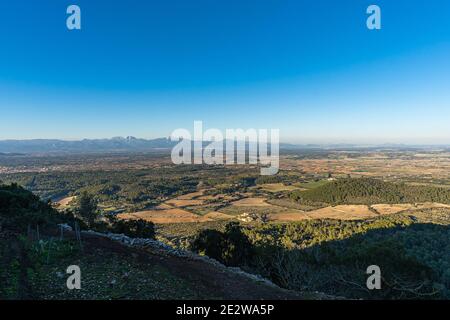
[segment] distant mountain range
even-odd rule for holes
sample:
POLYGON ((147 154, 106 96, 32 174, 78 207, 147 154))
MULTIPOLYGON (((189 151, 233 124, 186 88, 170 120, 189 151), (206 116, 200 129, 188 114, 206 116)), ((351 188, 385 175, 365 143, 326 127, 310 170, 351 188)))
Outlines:
MULTIPOLYGON (((0 140, 0 154, 10 154, 17 153, 21 154, 32 153, 83 153, 106 152, 143 152, 170 149, 178 143, 167 138, 147 139, 137 138, 130 136, 128 137, 116 137, 109 139, 86 139, 74 141, 51 139, 13 140, 0 140)), ((387 149, 415 149, 434 148, 449 149, 449 145, 436 146, 391 144, 373 145, 339 144, 296 144, 280 143, 280 149, 284 150, 315 149, 387 149)), ((204 142, 205 146, 209 142, 204 142)))
MULTIPOLYGON (((109 139, 85 139, 77 141, 72 141, 53 139, 12 140, 0 140, 0 154, 25 153, 82 153, 105 152, 141 152, 171 149, 179 142, 165 138, 149 139, 151 140, 137 138, 130 136, 128 137, 116 137, 109 139)), ((289 148, 289 146, 295 149, 295 145, 281 144, 279 146, 289 148)), ((203 143, 204 147, 211 142, 205 141, 203 143)))
POLYGON ((148 151, 158 149, 164 149, 171 148, 177 143, 165 138, 161 138, 148 140, 144 139, 140 139, 133 137, 115 137, 110 139, 85 139, 77 141, 72 141, 52 139, 15 140, 6 140, 0 141, 0 152, 5 153, 40 153, 63 152, 99 152, 132 151, 148 151))

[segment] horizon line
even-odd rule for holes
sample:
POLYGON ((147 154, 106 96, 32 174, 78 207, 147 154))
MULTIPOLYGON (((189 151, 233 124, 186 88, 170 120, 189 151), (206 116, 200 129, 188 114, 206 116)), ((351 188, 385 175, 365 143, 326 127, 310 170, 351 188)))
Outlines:
MULTIPOLYGON (((319 142, 295 142, 283 140, 278 143, 281 144, 296 146, 311 146, 309 145, 328 146, 332 145, 335 146, 343 145, 360 146, 429 146, 450 147, 450 143, 435 142, 437 143, 428 142, 430 143, 416 142, 391 142, 387 141, 381 142, 376 142, 336 141, 335 142, 323 140, 325 141, 319 142)), ((0 138, 0 142, 20 142, 43 141, 77 142, 107 140, 121 139, 123 140, 132 139, 148 141, 159 140, 164 140, 172 141, 170 136, 163 136, 155 138, 143 138, 132 136, 115 136, 107 138, 76 138, 72 139, 68 138, 24 138, 4 139, 0 138)), ((255 141, 246 141, 247 142, 257 142, 255 141)), ((221 141, 225 141, 228 139, 224 139, 221 141)), ((190 140, 193 141, 200 141, 198 140, 190 140)), ((203 142, 209 142, 208 140, 203 142)))

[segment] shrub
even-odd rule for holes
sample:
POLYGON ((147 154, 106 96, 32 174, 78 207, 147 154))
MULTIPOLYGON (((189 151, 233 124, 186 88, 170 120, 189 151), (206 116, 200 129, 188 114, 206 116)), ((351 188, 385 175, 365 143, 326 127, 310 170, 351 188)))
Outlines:
POLYGON ((245 265, 250 261, 253 255, 253 249, 251 244, 246 235, 242 231, 238 222, 232 222, 227 224, 224 233, 216 230, 204 230, 200 232, 191 244, 191 249, 192 251, 204 254, 221 262, 227 265, 234 266, 245 265))
POLYGON ((155 239, 155 234, 154 223, 150 222, 140 219, 136 220, 118 220, 113 223, 112 230, 114 233, 118 233, 123 234, 130 237, 138 238, 142 238, 155 239))

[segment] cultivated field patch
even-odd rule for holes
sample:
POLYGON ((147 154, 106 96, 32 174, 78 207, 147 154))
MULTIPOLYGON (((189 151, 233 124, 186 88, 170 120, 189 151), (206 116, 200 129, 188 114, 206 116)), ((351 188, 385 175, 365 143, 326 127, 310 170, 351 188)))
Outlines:
POLYGON ((137 212, 133 213, 119 214, 117 218, 124 219, 141 219, 146 221, 150 221, 154 223, 169 223, 192 222, 199 222, 212 221, 209 218, 193 214, 193 213, 181 209, 175 208, 174 209, 154 210, 150 210, 137 212))
POLYGON ((267 203, 265 198, 249 197, 251 198, 246 198, 232 202, 233 207, 234 206, 241 207, 270 207, 271 205, 267 203))
POLYGON ((177 199, 184 200, 191 200, 199 197, 203 195, 203 190, 199 190, 201 191, 198 191, 182 195, 178 197, 177 198, 177 199))
POLYGON ((269 221, 285 222, 298 221, 304 220, 308 220, 312 219, 304 212, 299 210, 292 210, 288 211, 274 214, 269 214, 268 217, 269 221))
POLYGON ((274 192, 291 191, 300 189, 301 188, 291 185, 285 185, 282 183, 270 183, 268 184, 264 184, 260 185, 260 189, 265 190, 263 191, 274 192))
POLYGON ((61 207, 65 207, 69 206, 70 203, 74 200, 75 200, 76 197, 74 196, 70 196, 72 197, 66 197, 56 202, 57 205, 61 207))
POLYGON ((204 204, 204 202, 203 200, 195 199, 184 199, 174 198, 176 199, 171 199, 165 202, 165 204, 170 205, 177 207, 197 206, 199 206, 204 204))
POLYGON ((375 210, 380 214, 384 215, 389 214, 393 214, 410 209, 414 207, 412 204, 376 204, 371 206, 374 210, 375 210))
POLYGON ((340 205, 336 206, 331 206, 323 208, 317 210, 309 211, 307 214, 310 218, 315 219, 328 219, 351 220, 356 220, 372 218, 378 216, 378 214, 371 211, 367 205, 340 205))
POLYGON ((204 214, 204 218, 206 218, 214 220, 227 220, 235 218, 234 216, 222 213, 223 212, 213 211, 211 212, 210 212, 205 215, 204 214))

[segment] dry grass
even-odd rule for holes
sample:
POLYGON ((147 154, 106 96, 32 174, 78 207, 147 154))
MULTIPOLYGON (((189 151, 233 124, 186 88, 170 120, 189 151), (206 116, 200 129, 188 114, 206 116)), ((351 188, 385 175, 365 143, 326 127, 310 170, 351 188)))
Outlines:
POLYGON ((384 215, 387 214, 393 214, 408 210, 420 210, 424 209, 443 208, 450 208, 450 205, 443 204, 439 203, 425 202, 427 203, 405 204, 377 204, 370 206, 374 209, 380 214, 384 215))
POLYGON ((357 158, 349 157, 344 153, 336 153, 337 157, 333 158, 326 157, 319 159, 294 159, 287 156, 282 156, 280 160, 280 168, 295 171, 311 172, 324 175, 331 172, 335 175, 345 175, 373 177, 381 177, 397 181, 402 178, 417 178, 422 182, 427 182, 426 185, 432 185, 436 183, 432 179, 450 179, 450 153, 446 152, 435 154, 415 154, 411 153, 403 154, 394 157, 381 153, 371 152, 357 158), (429 178, 429 183, 423 179, 429 178))
POLYGON ((450 208, 450 205, 438 203, 425 202, 427 203, 420 203, 415 205, 415 208, 420 209, 438 208, 450 208))
POLYGON ((169 209, 173 209, 173 206, 170 205, 165 203, 163 203, 155 207, 155 209, 160 210, 169 209))
POLYGON ((190 200, 194 199, 203 195, 203 190, 201 190, 199 191, 190 193, 182 195, 178 197, 177 198, 177 199, 184 200, 190 200))
POLYGON ((272 192, 293 191, 294 190, 300 189, 301 188, 297 187, 291 185, 287 186, 282 183, 271 183, 269 184, 264 184, 260 185, 260 188, 265 191, 272 192))
POLYGON ((120 219, 141 219, 155 223, 161 223, 159 224, 168 223, 196 222, 212 221, 211 219, 206 217, 199 216, 187 211, 181 209, 173 208, 175 209, 155 210, 141 211, 139 212, 123 214, 119 214, 118 217, 120 219))
MULTIPOLYGON (((211 211, 203 216, 195 214, 179 208, 175 208, 167 204, 163 204, 152 210, 117 215, 122 219, 141 219, 162 224, 169 223, 204 222, 230 220, 237 217, 235 216, 244 212, 260 213, 258 214, 267 213, 270 221, 283 222, 288 222, 315 219, 357 220, 374 218, 380 215, 394 214, 399 212, 408 210, 412 212, 417 210, 435 208, 449 209, 450 205, 435 203, 403 204, 376 204, 371 206, 372 210, 366 205, 345 205, 331 206, 310 211, 304 211, 266 203, 264 198, 245 198, 234 202, 234 204, 220 210, 224 212, 215 211, 211 211)), ((193 200, 174 200, 177 201, 195 201, 193 200)))
POLYGON ((267 203, 265 198, 261 198, 251 197, 250 198, 246 198, 236 201, 232 202, 233 207, 234 206, 241 207, 270 207, 271 205, 267 203))
POLYGON ((204 203, 204 201, 203 200, 195 199, 184 199, 174 198, 176 199, 171 199, 165 202, 166 205, 169 205, 177 207, 197 206, 203 205, 204 203))
POLYGON ((171 207, 182 207, 195 206, 199 206, 204 204, 204 200, 198 198, 204 195, 204 191, 200 189, 200 191, 190 193, 182 195, 164 202, 165 205, 169 205, 171 207))
POLYGON ((205 215, 204 214, 204 218, 206 218, 214 220, 227 220, 235 218, 231 215, 226 214, 216 211, 212 211, 205 215))
POLYGON ((202 200, 208 201, 209 200, 217 200, 230 201, 236 198, 235 196, 224 194, 219 194, 215 195, 205 195, 197 198, 197 199, 202 200))
POLYGON ((380 214, 383 215, 389 214, 393 214, 410 209, 414 207, 412 204, 377 204, 370 206, 375 210, 380 214))
POLYGON ((66 197, 56 202, 59 206, 64 207, 70 206, 68 205, 77 197, 73 196, 70 196, 72 197, 66 197))
POLYGON ((379 215, 369 210, 369 207, 365 205, 340 205, 333 207, 327 207, 320 209, 307 212, 308 216, 313 219, 327 219, 350 220, 357 220, 371 218, 378 216, 379 215))

